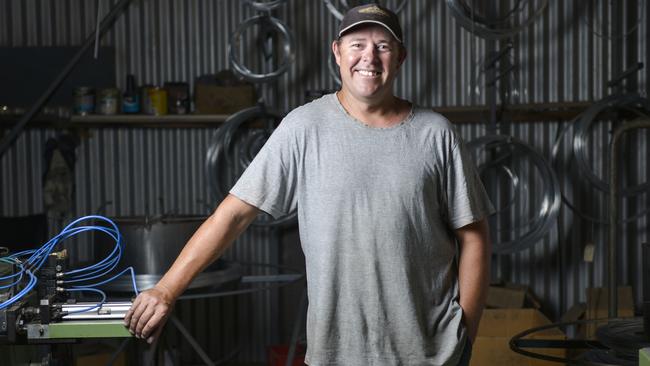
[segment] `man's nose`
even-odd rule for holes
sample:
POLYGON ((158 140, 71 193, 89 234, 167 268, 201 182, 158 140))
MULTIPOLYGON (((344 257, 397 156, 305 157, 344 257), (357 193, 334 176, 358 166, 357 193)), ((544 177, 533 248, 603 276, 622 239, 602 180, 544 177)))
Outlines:
POLYGON ((363 55, 364 59, 371 60, 373 60, 376 56, 377 54, 377 50, 375 46, 373 45, 366 47, 363 52, 363 55))

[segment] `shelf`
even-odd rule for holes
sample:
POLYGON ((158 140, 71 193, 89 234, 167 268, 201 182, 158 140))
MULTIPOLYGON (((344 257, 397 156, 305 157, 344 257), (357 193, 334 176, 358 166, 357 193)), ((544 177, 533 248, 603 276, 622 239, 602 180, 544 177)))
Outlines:
POLYGON ((145 127, 212 127, 221 125, 230 115, 202 115, 198 114, 184 115, 164 115, 156 116, 135 114, 137 115, 99 115, 73 116, 69 119, 71 124, 81 126, 87 125, 92 126, 122 126, 145 127))
MULTIPOLYGON (((157 116, 137 114, 130 115, 126 114, 114 115, 93 115, 82 116, 74 115, 69 118, 64 118, 56 116, 38 116, 27 124, 27 128, 34 127, 48 127, 55 128, 78 127, 128 127, 175 128, 207 128, 220 126, 231 115, 203 115, 199 114, 183 115, 165 115, 157 116)), ((20 118, 16 116, 0 116, 0 128, 9 128, 15 124, 20 118)))
MULTIPOLYGON (((571 120, 584 111, 594 103, 591 102, 559 102, 555 103, 546 103, 520 104, 508 105, 505 111, 501 111, 498 105, 496 112, 497 116, 497 120, 506 120, 514 122, 535 122, 552 121, 571 120)), ((454 123, 484 123, 490 120, 490 108, 484 104, 479 106, 441 107, 434 107, 433 110, 441 114, 454 123)))
MULTIPOLYGON (((39 127, 52 128, 62 128, 79 127, 96 128, 111 127, 136 128, 215 128, 221 125, 231 115, 203 115, 199 114, 181 115, 167 115, 155 116, 138 114, 130 115, 125 114, 117 115, 92 115, 83 116, 73 115, 70 119, 56 116, 40 115, 28 123, 27 128, 39 127)), ((517 122, 570 121, 588 108, 593 102, 560 102, 558 103, 542 103, 509 105, 505 111, 497 110, 497 120, 504 120, 517 122)), ((434 111, 439 112, 453 123, 484 123, 490 119, 490 109, 484 105, 478 106, 450 106, 432 107, 434 111)), ((19 120, 19 116, 0 115, 0 129, 10 128, 19 120)), ((619 112, 618 116, 610 111, 599 115, 600 119, 627 117, 626 112, 619 112)))

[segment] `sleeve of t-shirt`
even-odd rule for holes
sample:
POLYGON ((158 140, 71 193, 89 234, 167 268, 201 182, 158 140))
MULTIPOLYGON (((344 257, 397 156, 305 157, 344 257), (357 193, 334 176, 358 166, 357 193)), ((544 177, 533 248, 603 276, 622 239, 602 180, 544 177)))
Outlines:
POLYGON ((247 203, 252 205, 276 218, 283 216, 296 209, 297 205, 296 189, 297 173, 297 154, 293 128, 291 123, 286 122, 286 117, 276 129, 232 188, 230 193, 247 203))
POLYGON ((452 228, 457 229, 469 224, 479 221, 494 213, 494 209, 483 185, 474 163, 471 158, 462 140, 458 137, 453 145, 447 167, 446 182, 446 198, 449 222, 452 228))

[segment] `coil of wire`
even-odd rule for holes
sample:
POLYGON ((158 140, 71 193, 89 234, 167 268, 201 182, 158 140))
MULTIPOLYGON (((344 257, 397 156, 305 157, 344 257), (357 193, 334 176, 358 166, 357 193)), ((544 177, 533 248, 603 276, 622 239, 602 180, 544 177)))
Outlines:
MULTIPOLYGON (((220 202, 227 194, 229 189, 248 166, 280 121, 280 116, 276 113, 268 111, 262 104, 239 111, 229 117, 213 136, 206 155, 206 170, 208 186, 215 202, 220 202), (265 121, 265 128, 245 129, 243 128, 248 122, 265 121), (234 176, 228 178, 226 171, 232 171, 234 176)), ((285 216, 272 220, 269 216, 259 216, 252 224, 253 226, 270 227, 288 227, 297 224, 297 213, 293 212, 285 216)))
POLYGON ((270 11, 283 4, 288 0, 274 0, 264 1, 246 0, 246 3, 255 9, 261 11, 270 11))
POLYGON ((447 5, 452 15, 463 28, 476 35, 482 38, 489 39, 501 39, 511 37, 527 28, 531 24, 544 12, 548 5, 548 0, 541 0, 536 8, 532 11, 531 15, 520 22, 514 22, 514 20, 519 13, 523 13, 524 5, 531 2, 530 0, 516 0, 514 6, 503 15, 494 19, 489 19, 484 15, 475 11, 474 7, 477 2, 473 1, 471 6, 464 0, 446 0, 447 5))
MULTIPOLYGON (((487 160, 479 166, 479 170, 483 172, 490 168, 502 169, 510 181, 510 189, 513 193, 512 198, 505 206, 498 209, 497 215, 504 213, 514 205, 518 190, 522 186, 520 182, 527 181, 528 177, 520 178, 516 170, 505 164, 507 160, 527 157, 532 165, 538 172, 542 181, 543 193, 535 216, 531 219, 516 227, 497 228, 497 231, 513 232, 512 239, 494 243, 493 249, 495 253, 506 254, 530 248, 540 241, 552 227, 555 223, 559 212, 561 201, 559 182, 551 166, 544 157, 531 146, 511 136, 499 135, 487 135, 470 141, 467 145, 468 149, 474 155, 475 159, 482 150, 491 151, 495 149, 505 149, 506 153, 493 160, 487 160)), ((507 225, 511 224, 506 219, 507 225)))
POLYGON ((232 33, 228 46, 228 55, 230 64, 236 72, 246 79, 252 82, 266 82, 277 78, 288 70, 295 57, 294 48, 294 39, 293 35, 289 29, 283 22, 276 18, 266 15, 259 15, 247 19, 238 26, 236 30, 232 33), (243 64, 239 57, 242 36, 246 29, 257 24, 263 26, 268 25, 282 36, 283 41, 282 48, 284 55, 282 59, 283 61, 275 70, 265 73, 256 73, 243 64))
MULTIPOLYGON (((596 174, 591 167, 589 160, 589 144, 590 134, 594 126, 598 121, 597 117, 606 111, 620 111, 647 118, 650 113, 650 100, 637 94, 615 94, 604 98, 589 107, 559 132, 552 149, 552 160, 555 171, 559 173, 563 170, 562 165, 564 159, 566 164, 570 164, 573 158, 581 177, 594 188, 604 194, 608 194, 610 188, 608 182, 596 174), (563 145, 571 129, 573 129, 573 138, 568 137, 570 146, 570 155, 565 158, 562 155, 563 145)), ((582 218, 588 221, 604 225, 608 225, 608 217, 606 213, 595 215, 590 212, 582 212, 563 192, 562 197, 563 203, 582 218)), ((625 197, 633 197, 650 191, 650 181, 622 189, 621 194, 625 197)), ((621 221, 628 222, 636 220, 650 212, 649 207, 621 221)), ((626 123, 615 121, 613 123, 626 123)))
MULTIPOLYGON (((562 363, 568 365, 597 366, 603 366, 638 365, 638 349, 650 346, 647 336, 643 332, 641 318, 601 318, 566 322, 553 323, 524 330, 512 337, 508 343, 511 350, 524 356, 531 358, 562 363), (536 341, 535 337, 528 337, 534 334, 557 328, 562 329, 575 326, 589 324, 599 324, 607 321, 607 325, 598 327, 596 337, 601 344, 594 343, 589 344, 590 350, 578 357, 569 358, 565 356, 560 357, 550 354, 534 352, 523 349, 528 347, 520 343, 526 341, 536 341), (602 349, 603 345, 608 349, 602 349), (637 361, 633 361, 636 355, 637 361)), ((575 345, 571 346, 567 344, 566 349, 575 349, 575 345)), ((553 347, 557 349, 563 348, 553 347)))

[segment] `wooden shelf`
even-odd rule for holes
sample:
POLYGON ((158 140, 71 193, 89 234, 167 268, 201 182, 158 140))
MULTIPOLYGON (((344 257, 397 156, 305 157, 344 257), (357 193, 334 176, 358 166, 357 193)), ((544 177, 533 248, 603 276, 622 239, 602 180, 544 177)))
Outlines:
POLYGON ((125 114, 123 115, 93 115, 79 116, 75 115, 70 118, 70 123, 74 125, 82 126, 86 125, 95 127, 98 126, 113 126, 154 127, 171 127, 175 128, 182 127, 211 127, 220 125, 231 115, 202 115, 198 114, 184 115, 163 115, 157 116, 136 114, 132 115, 125 114))
MULTIPOLYGON (((594 103, 591 102, 560 102, 556 103, 543 103, 508 105, 503 113, 497 106, 497 120, 506 120, 514 122, 531 122, 554 121, 571 120, 584 111, 594 103)), ((454 123, 485 123, 490 120, 490 110, 488 106, 484 105, 480 106, 438 107, 431 108, 435 111, 441 114, 454 123)))
MULTIPOLYGON (((215 128, 221 125, 231 115, 203 115, 199 114, 181 115, 169 115, 155 116, 138 114, 104 115, 93 115, 83 116, 74 115, 69 118, 54 116, 40 115, 30 122, 26 127, 67 128, 76 127, 99 128, 105 127, 160 128, 215 128)), ((588 108, 593 102, 559 102, 557 103, 542 103, 509 105, 505 111, 497 110, 497 119, 518 122, 568 121, 574 118, 588 108)), ((454 123, 486 123, 490 118, 490 109, 484 105, 479 106, 444 106, 430 108, 440 113, 454 123)), ((0 129, 10 128, 19 120, 19 116, 0 115, 0 129)), ((598 117, 604 119, 617 117, 608 113, 604 113, 598 117)))
MULTIPOLYGON (((183 115, 165 115, 157 116, 137 114, 103 115, 97 115, 96 114, 83 116, 74 115, 69 118, 64 118, 56 116, 39 116, 28 123, 27 127, 46 127, 57 128, 80 127, 90 127, 94 128, 103 127, 128 127, 175 128, 207 128, 220 126, 231 115, 203 115, 199 114, 183 115)), ((9 128, 19 121, 19 116, 0 116, 0 128, 9 128)))

